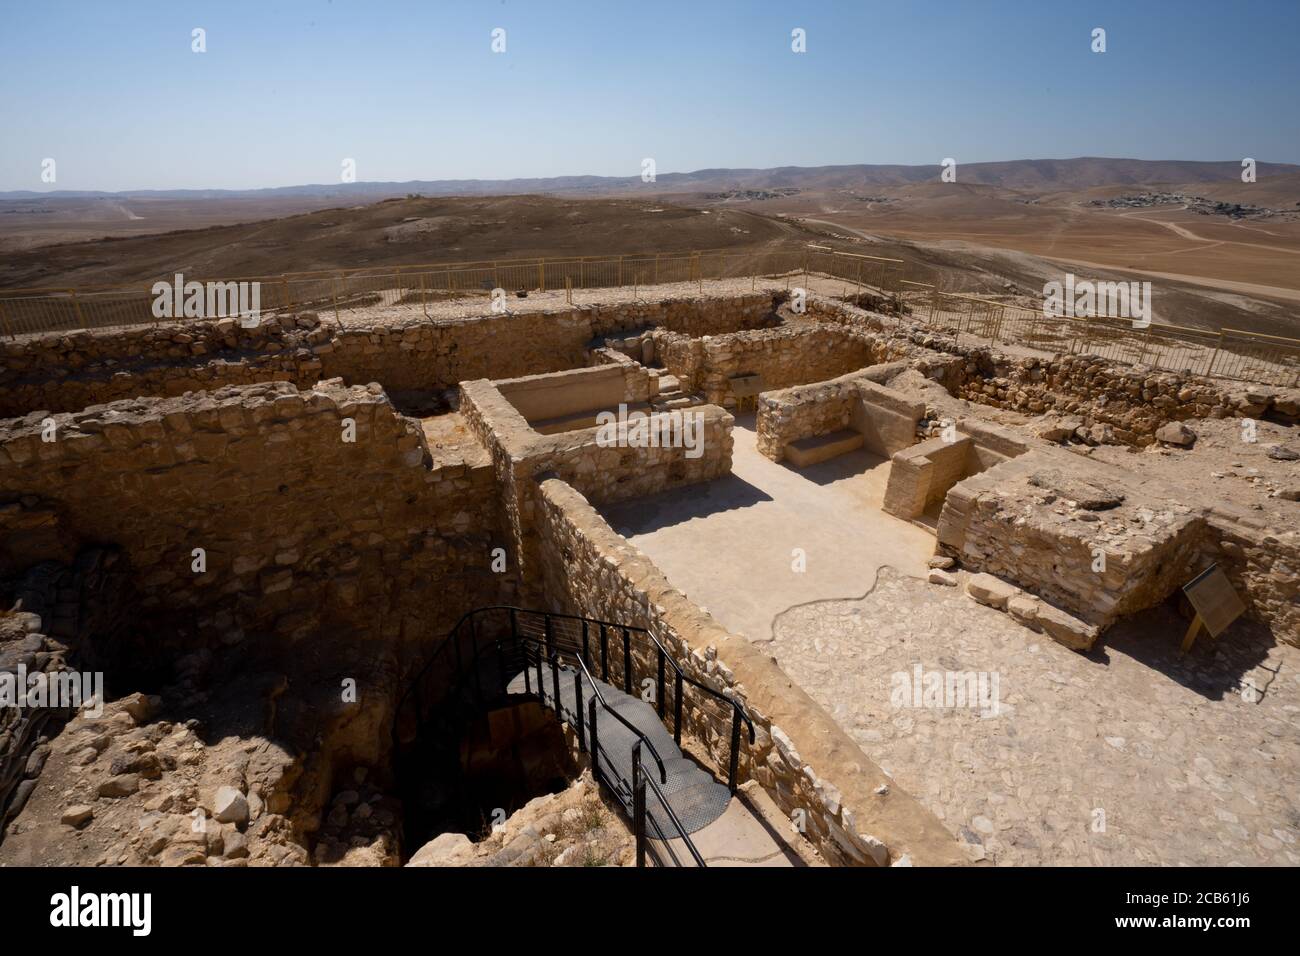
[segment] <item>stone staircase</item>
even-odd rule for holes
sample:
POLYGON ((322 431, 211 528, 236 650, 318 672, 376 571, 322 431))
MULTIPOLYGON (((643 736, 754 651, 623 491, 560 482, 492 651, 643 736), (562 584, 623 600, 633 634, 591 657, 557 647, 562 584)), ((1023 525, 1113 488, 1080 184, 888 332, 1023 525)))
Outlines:
POLYGON ((651 407, 654 411, 667 411, 686 408, 703 403, 702 397, 691 395, 682 390, 679 380, 675 376, 661 373, 658 377, 659 387, 659 393, 650 401, 651 407))

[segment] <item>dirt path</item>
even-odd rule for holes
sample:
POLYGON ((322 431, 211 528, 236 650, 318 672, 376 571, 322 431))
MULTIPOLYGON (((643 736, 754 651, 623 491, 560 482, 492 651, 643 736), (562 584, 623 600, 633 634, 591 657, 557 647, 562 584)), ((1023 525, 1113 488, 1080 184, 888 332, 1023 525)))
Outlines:
POLYGON ((1171 230, 1180 237, 1206 243, 1202 248, 1208 249, 1218 245, 1227 244, 1243 246, 1281 252, 1294 255, 1300 255, 1300 249, 1233 240, 1215 240, 1195 234, 1186 228, 1175 223, 1142 217, 1132 213, 1123 213, 1119 218, 1130 218, 1137 221, 1150 223, 1162 226, 1171 230))
POLYGON ((1206 277, 1133 269, 1120 266, 1064 257, 1040 256, 1040 258, 1052 261, 1098 269, 1103 269, 1180 282, 1237 293, 1293 302, 1300 302, 1300 289, 1294 289, 1206 277))

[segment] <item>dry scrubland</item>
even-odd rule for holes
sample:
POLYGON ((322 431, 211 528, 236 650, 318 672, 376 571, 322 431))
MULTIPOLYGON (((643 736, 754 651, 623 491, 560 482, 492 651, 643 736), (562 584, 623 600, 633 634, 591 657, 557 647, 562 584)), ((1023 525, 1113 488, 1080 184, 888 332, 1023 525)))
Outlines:
POLYGON ((1288 166, 1262 171, 1258 183, 1242 184, 1234 164, 1139 163, 1120 159, 959 166, 959 183, 938 183, 937 172, 918 168, 740 171, 664 177, 656 184, 611 183, 549 194, 385 199, 280 194, 207 198, 0 199, 0 288, 141 283, 174 273, 217 278, 299 271, 472 260, 724 249, 758 251, 778 242, 818 241, 849 251, 906 260, 909 277, 935 281, 948 290, 1016 295, 1022 304, 1036 305, 1044 283, 1066 271, 1099 278, 1153 280, 1156 321, 1212 329, 1226 327, 1300 338, 1300 173, 1288 166), (1241 204, 1240 215, 1213 207, 1213 203, 1241 204))

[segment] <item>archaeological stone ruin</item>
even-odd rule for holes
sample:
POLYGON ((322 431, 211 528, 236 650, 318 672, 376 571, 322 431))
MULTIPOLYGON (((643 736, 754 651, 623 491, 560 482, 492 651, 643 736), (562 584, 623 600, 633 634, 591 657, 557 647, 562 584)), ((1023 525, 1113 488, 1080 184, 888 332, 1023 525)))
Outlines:
MULTIPOLYGON (((23 335, 0 341, 0 662, 9 686, 51 690, 0 706, 0 863, 110 865, 718 865, 863 866, 1077 862, 1088 838, 1088 800, 1034 765, 1091 773, 1074 734, 1146 695, 1154 706, 1228 708, 1300 650, 1300 391, 1126 365, 1090 355, 1011 350, 858 304, 832 281, 788 276, 599 290, 574 303, 561 292, 530 296, 496 312, 481 295, 445 301, 432 315, 400 303, 341 311, 268 311, 252 326, 232 318, 23 335), (916 751, 895 734, 932 716, 891 706, 890 672, 978 672, 983 647, 1042 672, 1000 668, 998 717, 970 717, 962 750, 935 739, 916 751), (1230 628, 1178 652, 1195 610, 1182 588, 1216 568, 1243 606, 1230 628), (930 649, 934 619, 960 631, 962 649, 930 649), (988 805, 972 806, 950 780, 964 773, 979 780, 988 805)), ((1157 851, 1167 819, 1136 804, 1099 843, 1113 861, 1299 863, 1284 798, 1268 788, 1294 758, 1264 706, 1225 713, 1218 752, 1199 751, 1156 716, 1105 732, 1092 777, 1117 793, 1155 760, 1140 745, 1158 735, 1209 789, 1255 749, 1274 753, 1278 770, 1240 769, 1252 786, 1242 835, 1193 805, 1199 843, 1157 851)), ((1263 695, 1294 709, 1300 692, 1287 670, 1263 695)))

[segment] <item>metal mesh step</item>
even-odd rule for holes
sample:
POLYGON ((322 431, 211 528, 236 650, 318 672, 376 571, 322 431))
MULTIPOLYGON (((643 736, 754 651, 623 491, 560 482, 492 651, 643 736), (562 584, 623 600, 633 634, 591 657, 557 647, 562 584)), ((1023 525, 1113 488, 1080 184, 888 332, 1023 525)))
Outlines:
MULTIPOLYGON (((696 832, 720 817, 732 799, 728 789, 684 755, 652 706, 598 679, 594 682, 607 703, 651 742, 663 761, 668 782, 660 782, 654 757, 642 746, 642 771, 652 774, 687 834, 696 832)), ((588 704, 595 697, 591 679, 577 669, 564 666, 558 668, 560 693, 557 707, 552 669, 544 665, 540 690, 536 670, 520 671, 507 685, 510 694, 531 694, 538 697, 544 705, 556 711, 562 721, 577 727, 577 680, 581 683, 583 720, 589 744, 592 737, 588 704)), ((632 752, 639 738, 598 704, 595 711, 601 771, 631 811, 632 752)), ((652 794, 647 795, 647 812, 651 836, 672 838, 677 832, 652 794)))

